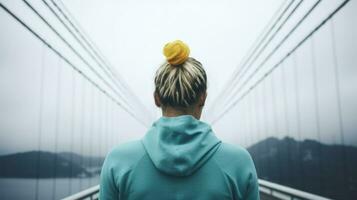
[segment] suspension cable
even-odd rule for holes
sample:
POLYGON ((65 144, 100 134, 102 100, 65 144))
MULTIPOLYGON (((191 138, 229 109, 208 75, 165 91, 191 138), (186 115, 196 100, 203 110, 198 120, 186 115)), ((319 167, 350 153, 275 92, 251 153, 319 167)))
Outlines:
POLYGON ((87 75, 75 65, 64 56, 56 49, 42 37, 31 28, 23 21, 16 15, 0 2, 0 7, 7 13, 23 26, 50 49, 77 72, 90 83, 104 94, 116 104, 121 107, 135 119, 141 123, 147 128, 147 124, 139 118, 133 113, 129 110, 121 103, 109 93, 104 89, 101 87, 87 75))
POLYGON ((333 11, 324 19, 311 31, 299 42, 280 60, 268 71, 259 79, 247 90, 239 97, 236 99, 221 112, 212 122, 212 124, 213 124, 223 117, 226 114, 230 111, 232 107, 233 107, 238 103, 248 94, 259 84, 269 75, 284 61, 292 54, 304 43, 317 31, 329 20, 341 9, 351 0, 345 0, 333 11))
MULTIPOLYGON (((301 0, 298 3, 288 15, 285 19, 275 31, 263 46, 255 55, 251 62, 248 65, 247 63, 249 62, 246 62, 247 65, 244 65, 242 68, 244 68, 244 72, 243 69, 242 69, 242 73, 236 76, 233 83, 231 84, 234 86, 238 85, 238 84, 243 78, 243 77, 253 65, 255 62, 260 56, 266 48, 271 42, 283 27, 286 23, 296 11, 299 8, 303 1, 301 0)), ((238 91, 237 92, 237 87, 235 87, 230 91, 233 91, 230 96, 229 94, 224 103, 227 103, 228 100, 227 99, 230 99, 229 96, 234 97, 238 91)), ((271 52, 271 57, 276 51, 272 50, 274 51, 271 52)), ((316 6, 320 1, 320 0, 314 5, 316 6)), ((284 43, 282 40, 280 44, 282 44, 284 43)), ((267 58, 266 61, 268 60, 267 58)))
MULTIPOLYGON (((229 103, 230 99, 234 99, 235 95, 236 97, 241 90, 241 89, 245 87, 254 76, 264 65, 269 59, 293 33, 302 23, 307 17, 317 6, 320 2, 322 0, 318 0, 309 10, 289 32, 275 47, 268 55, 248 77, 241 85, 234 88, 233 93, 227 97, 225 103, 224 101, 224 105, 228 105, 229 108, 229 103), (227 98, 230 96, 232 98, 227 98)), ((297 7, 296 8, 293 10, 294 13, 297 7)), ((290 17, 292 13, 290 13, 289 16, 290 17)), ((287 18, 284 23, 286 22, 288 18, 287 18)), ((257 57, 257 55, 255 59, 259 58, 257 57)), ((260 55, 259 53, 258 57, 260 55)), ((246 72, 248 70, 247 68, 246 72)), ((252 66, 251 64, 250 67, 252 66)), ((240 78, 239 81, 241 80, 240 78)))
POLYGON ((52 3, 62 15, 69 23, 71 26, 75 31, 90 48, 99 59, 100 59, 104 65, 111 73, 115 78, 122 86, 126 91, 138 105, 144 113, 149 113, 147 109, 133 92, 120 75, 120 74, 116 73, 116 71, 114 68, 100 50, 94 42, 93 42, 85 31, 76 20, 71 13, 67 8, 62 1, 58 2, 62 5, 63 9, 53 0, 51 0, 52 3), (66 13, 68 13, 68 17, 66 13))
MULTIPOLYGON (((271 32, 279 22, 293 3, 294 3, 294 0, 292 0, 285 8, 275 20, 275 15, 279 15, 278 14, 285 4, 282 4, 280 7, 273 16, 269 23, 268 24, 261 33, 257 40, 256 40, 254 45, 253 45, 249 51, 250 53, 247 54, 246 58, 244 58, 242 63, 238 65, 240 67, 237 67, 233 74, 230 78, 226 83, 223 90, 221 92, 213 102, 212 106, 209 109, 209 111, 214 111, 214 109, 219 102, 223 99, 226 94, 234 85, 238 75, 240 75, 241 72, 245 67, 248 62, 259 48, 271 32), (270 26, 271 22, 272 23, 274 24, 270 26), (275 22, 273 23, 274 18, 275 22), (268 29, 268 31, 264 30, 268 29)), ((300 4, 302 0, 300 0, 300 2, 298 5, 300 4)))
MULTIPOLYGON (((92 51, 90 51, 78 37, 69 27, 62 19, 53 9, 46 1, 42 0, 42 1, 45 5, 51 12, 61 23, 66 29, 75 39, 80 45, 89 55, 105 73, 110 79, 118 88, 123 93, 129 93, 127 92, 126 92, 124 87, 122 84, 118 84, 117 79, 116 80, 112 72, 107 65, 105 65, 103 66, 97 58, 92 52, 93 51, 94 53, 96 51, 87 43, 88 46, 92 51), (110 73, 107 72, 109 71, 110 73)), ((56 8, 59 10, 63 17, 65 15, 56 4, 56 8)), ((127 104, 129 105, 129 104, 127 100, 124 99, 127 104)), ((65 19, 69 20, 69 19, 65 17, 65 19)), ((129 101, 129 102, 133 102, 131 101, 129 101)), ((73 24, 72 27, 74 26, 73 24)), ((136 107, 135 105, 134 108, 136 107)))
POLYGON ((126 101, 120 94, 117 90, 112 87, 103 77, 103 76, 99 74, 89 62, 83 58, 83 56, 79 53, 75 49, 59 32, 39 13, 38 12, 27 0, 23 0, 23 1, 39 18, 56 34, 72 51, 81 59, 83 63, 85 63, 96 76, 108 87, 116 94, 117 94, 120 99, 124 102, 124 105, 126 103, 129 108, 132 109, 131 107, 126 101))

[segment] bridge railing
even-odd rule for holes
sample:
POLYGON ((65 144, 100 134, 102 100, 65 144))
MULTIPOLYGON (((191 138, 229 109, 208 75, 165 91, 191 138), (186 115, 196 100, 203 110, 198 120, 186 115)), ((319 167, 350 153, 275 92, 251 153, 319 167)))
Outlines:
POLYGON ((98 200, 99 198, 99 185, 97 185, 92 187, 75 194, 72 195, 63 199, 64 200, 98 200))
MULTIPOLYGON (((330 199, 313 194, 281 185, 267 181, 263 180, 259 180, 259 188, 262 198, 260 199, 265 200, 265 199, 278 200, 332 200, 330 199), (263 198, 266 197, 268 198, 263 198)), ((95 186, 87 189, 68 197, 67 197, 62 200, 98 200, 99 196, 99 185, 95 186)))
POLYGON ((332 200, 330 199, 313 194, 299 190, 285 186, 260 179, 258 182, 259 182, 259 188, 261 195, 262 196, 266 196, 271 197, 268 199, 295 200, 332 200))

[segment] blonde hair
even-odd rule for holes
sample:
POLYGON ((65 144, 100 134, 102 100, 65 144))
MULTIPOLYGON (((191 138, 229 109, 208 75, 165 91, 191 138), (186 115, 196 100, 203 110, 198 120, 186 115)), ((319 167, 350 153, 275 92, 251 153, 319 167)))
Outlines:
POLYGON ((186 108, 191 106, 195 104, 198 100, 201 95, 206 92, 207 86, 207 78, 205 70, 203 68, 201 63, 195 59, 187 56, 184 62, 178 65, 171 64, 167 61, 160 66, 156 73, 155 78, 155 91, 159 98, 163 106, 168 106, 182 108, 186 108))

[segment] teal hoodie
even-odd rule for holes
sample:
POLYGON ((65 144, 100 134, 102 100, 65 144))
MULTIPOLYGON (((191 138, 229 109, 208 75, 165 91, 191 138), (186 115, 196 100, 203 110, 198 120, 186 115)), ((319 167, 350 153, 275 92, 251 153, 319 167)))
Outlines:
POLYGON ((230 199, 259 200, 259 195, 256 171, 252 160, 248 152, 244 148, 223 143, 216 137, 209 125, 189 115, 184 115, 176 117, 162 117, 153 124, 142 140, 128 143, 116 147, 107 155, 101 171, 100 200, 199 200, 221 200, 230 199))

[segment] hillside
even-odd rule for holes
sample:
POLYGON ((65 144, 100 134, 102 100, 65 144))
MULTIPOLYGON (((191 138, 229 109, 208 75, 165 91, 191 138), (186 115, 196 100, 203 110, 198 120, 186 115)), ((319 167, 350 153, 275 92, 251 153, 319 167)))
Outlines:
POLYGON ((31 151, 29 152, 17 153, 13 154, 0 156, 0 177, 17 178, 35 178, 37 177, 42 178, 65 177, 89 177, 95 174, 98 174, 98 170, 94 171, 89 168, 94 167, 100 168, 103 158, 93 157, 95 158, 81 156, 77 154, 65 152, 66 153, 55 153, 40 151, 31 151))
POLYGON ((259 177, 263 179, 306 191, 335 199, 357 199, 357 148, 352 146, 332 145, 323 144, 313 140, 297 141, 291 138, 287 137, 282 139, 272 138, 268 138, 248 148, 248 150, 251 154, 255 163, 259 177))

